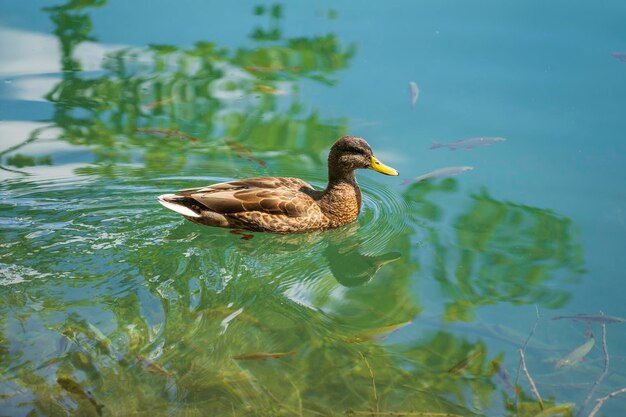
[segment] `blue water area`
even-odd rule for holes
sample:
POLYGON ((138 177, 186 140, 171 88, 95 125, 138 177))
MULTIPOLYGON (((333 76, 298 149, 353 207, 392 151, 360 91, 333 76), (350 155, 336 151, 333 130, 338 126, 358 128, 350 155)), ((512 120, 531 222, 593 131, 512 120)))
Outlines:
POLYGON ((626 232, 626 2, 446 1, 271 3, 246 2, 75 0, 0 1, 0 415, 15 416, 208 416, 571 416, 620 415, 626 407, 626 347, 624 291, 626 232), (344 134, 364 137, 379 160, 399 171, 399 178, 361 169, 356 173, 363 196, 359 219, 343 227, 300 234, 240 233, 194 224, 157 203, 158 195, 258 175, 298 177, 320 190, 326 186, 328 149, 344 134))

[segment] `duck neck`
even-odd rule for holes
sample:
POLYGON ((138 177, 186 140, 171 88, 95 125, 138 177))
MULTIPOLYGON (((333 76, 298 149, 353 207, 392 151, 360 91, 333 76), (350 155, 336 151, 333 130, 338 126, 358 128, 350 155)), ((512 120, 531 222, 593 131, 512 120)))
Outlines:
POLYGON ((332 175, 335 173, 329 173, 329 182, 320 200, 320 205, 323 205, 326 214, 334 225, 341 225, 349 223, 355 220, 360 211, 362 199, 362 195, 353 171, 341 173, 343 175, 332 175))

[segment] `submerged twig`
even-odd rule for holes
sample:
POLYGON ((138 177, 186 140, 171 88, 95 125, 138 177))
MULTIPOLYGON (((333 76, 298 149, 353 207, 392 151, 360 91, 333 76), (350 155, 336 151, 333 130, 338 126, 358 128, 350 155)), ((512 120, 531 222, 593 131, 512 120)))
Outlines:
MULTIPOLYGON (((603 379, 607 376, 609 367, 609 360, 610 362, 608 351, 606 339, 606 324, 602 322, 602 342, 604 354, 604 369, 602 373, 594 383, 585 399, 580 408, 577 415, 581 415, 583 411, 591 399, 596 389, 603 379)), ((601 310, 600 315, 605 315, 601 310)))
MULTIPOLYGON (((32 131, 28 138, 22 142, 1 151, 0 152, 0 157, 17 150, 39 139, 39 134, 46 129, 51 126, 43 126, 45 127, 38 128, 32 131)), ((9 168, 3 165, 0 165, 0 169, 10 172, 25 175, 31 175, 30 173, 23 171, 9 168)))
POLYGON ((597 400, 596 406, 593 408, 588 417, 594 417, 599 410, 603 406, 604 402, 611 398, 622 394, 626 392, 626 387, 625 387, 610 394, 597 400))
POLYGON ((168 138, 175 137, 180 139, 184 139, 188 140, 192 143, 198 143, 198 138, 185 133, 177 129, 165 128, 143 128, 139 127, 134 130, 139 133, 149 134, 161 136, 168 138))
MULTIPOLYGON (((529 334, 525 340, 521 348, 521 351, 524 355, 527 346, 532 336, 533 336, 539 321, 540 317, 539 311, 537 306, 535 304, 536 314, 536 318, 532 328, 529 334)), ((515 388, 518 384, 520 372, 522 368, 522 360, 524 357, 522 354, 519 364, 514 384, 515 388)), ((515 405, 516 411, 519 411, 519 395, 517 394, 517 390, 514 391, 516 392, 515 405)))
POLYGON ((267 395, 281 407, 292 414, 288 415, 302 415, 306 412, 307 415, 312 414, 318 415, 323 417, 328 414, 323 414, 315 410, 304 408, 301 399, 299 391, 293 382, 294 381, 289 380, 295 388, 296 387, 296 393, 298 397, 300 410, 297 410, 289 405, 282 401, 273 394, 269 388, 265 387, 261 387, 261 391, 265 392, 267 395))
POLYGON ((398 412, 390 411, 386 412, 374 411, 349 411, 347 415, 364 416, 405 416, 428 417, 463 417, 456 414, 449 413, 431 412, 398 412))
MULTIPOLYGON (((521 348, 521 350, 525 353, 527 345, 534 334, 540 318, 538 307, 535 304, 536 314, 536 318, 532 328, 529 334, 525 340, 521 348)), ((521 369, 522 364, 521 359, 518 368, 518 372, 516 376, 515 383, 516 385, 519 379, 519 373, 521 369)))
POLYGON ((529 372, 526 366, 525 356, 524 352, 521 348, 520 350, 520 354, 522 366, 522 368, 529 382, 531 389, 533 393, 537 399, 540 410, 544 409, 543 401, 529 372))
POLYGON ((359 353, 359 354, 363 359, 369 371, 370 375, 372 379, 372 384, 374 396, 376 403, 376 412, 378 413, 380 412, 379 403, 379 399, 376 386, 374 373, 369 363, 364 355, 360 352, 359 353))
POLYGON ((6 171, 23 175, 28 175, 26 176, 32 175, 29 173, 24 171, 8 168, 2 165, 0 165, 0 169, 6 171))
POLYGON ((9 153, 19 149, 35 141, 39 138, 39 133, 51 126, 43 126, 45 127, 38 128, 32 131, 28 138, 22 142, 10 147, 0 151, 0 156, 3 156, 9 153))
POLYGON ((294 382, 290 379, 288 379, 290 383, 294 388, 296 393, 297 401, 298 399, 299 411, 299 416, 302 417, 303 417, 303 406, 302 399, 300 393, 300 391, 294 382))
POLYGON ((231 151, 237 156, 252 162, 256 163, 263 168, 266 168, 266 162, 253 156, 252 150, 247 147, 239 142, 233 139, 225 138, 224 142, 231 151))
POLYGON ((271 391, 269 388, 263 387, 261 389, 268 394, 271 399, 272 399, 281 407, 293 414, 297 414, 299 412, 298 411, 286 404, 275 396, 271 391))

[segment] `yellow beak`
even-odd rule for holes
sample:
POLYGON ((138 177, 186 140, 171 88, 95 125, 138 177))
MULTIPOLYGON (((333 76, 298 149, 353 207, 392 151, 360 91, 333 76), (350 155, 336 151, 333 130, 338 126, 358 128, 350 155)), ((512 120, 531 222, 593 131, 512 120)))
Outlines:
POLYGON ((395 169, 385 165, 378 161, 376 157, 372 156, 371 159, 371 164, 369 168, 375 171, 382 173, 386 175, 394 176, 398 176, 399 174, 398 173, 395 169))

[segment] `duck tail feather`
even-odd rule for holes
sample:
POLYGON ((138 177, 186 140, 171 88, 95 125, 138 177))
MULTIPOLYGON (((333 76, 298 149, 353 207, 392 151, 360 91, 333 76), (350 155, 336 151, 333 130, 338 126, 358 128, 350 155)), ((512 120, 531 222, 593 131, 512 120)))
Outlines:
POLYGON ((182 215, 188 217, 199 218, 202 216, 190 208, 182 204, 185 198, 174 194, 163 194, 158 197, 158 202, 167 208, 182 215))

